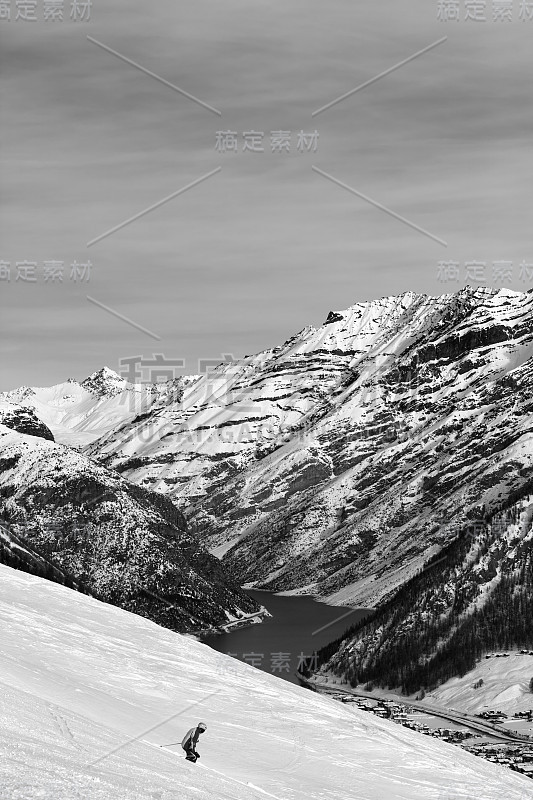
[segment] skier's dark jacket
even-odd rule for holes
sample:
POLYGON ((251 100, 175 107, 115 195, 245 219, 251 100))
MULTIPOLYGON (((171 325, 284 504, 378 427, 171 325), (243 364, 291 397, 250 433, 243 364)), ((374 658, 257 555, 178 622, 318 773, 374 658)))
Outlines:
POLYGON ((200 729, 196 726, 189 730, 182 741, 181 745, 184 750, 191 749, 194 751, 199 738, 200 733, 200 729))

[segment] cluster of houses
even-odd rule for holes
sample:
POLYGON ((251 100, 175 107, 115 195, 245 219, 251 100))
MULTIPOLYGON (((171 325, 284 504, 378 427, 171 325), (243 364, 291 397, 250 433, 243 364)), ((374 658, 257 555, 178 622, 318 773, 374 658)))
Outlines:
MULTIPOLYGON (((485 655, 485 659, 493 658, 510 657, 510 653, 491 653, 485 655)), ((523 649, 518 652, 523 655, 529 655, 533 656, 533 650, 529 650, 523 649)))
POLYGON ((371 712, 375 715, 393 721, 418 732, 453 743, 459 743, 466 739, 473 738, 477 736, 469 731, 445 728, 434 729, 413 719, 409 714, 410 708, 406 705, 389 700, 379 700, 374 702, 370 700, 347 695, 336 695, 344 703, 350 702, 355 703, 359 708, 371 712))
POLYGON ((469 752, 493 762, 508 767, 533 779, 533 745, 511 744, 502 744, 492 743, 490 744, 474 744, 468 747, 469 752))
MULTIPOLYGON (((484 711, 475 715, 476 716, 490 721, 494 724, 501 724, 504 720, 513 719, 520 719, 532 722, 533 720, 533 709, 524 711, 516 712, 509 719, 508 715, 501 711, 490 710, 484 711)), ((514 735, 524 739, 533 739, 533 736, 523 733, 519 733, 518 731, 514 731, 514 735)))
MULTIPOLYGON (((418 732, 435 737, 450 743, 461 744, 466 740, 478 739, 483 737, 467 730, 463 730, 444 728, 432 729, 414 719, 409 706, 390 700, 375 700, 342 694, 336 694, 332 696, 344 703, 353 703, 363 710, 370 712, 377 716, 393 721, 418 732)), ((486 743, 475 743, 467 740, 466 746, 469 752, 493 762, 507 767, 533 778, 533 743, 526 744, 486 743)), ((493 720, 505 718, 507 715, 494 711, 489 711, 476 715, 483 718, 493 720)), ((533 710, 526 712, 517 712, 514 716, 518 718, 531 718, 533 710)))
POLYGON ((525 719, 529 721, 533 721, 533 709, 528 710, 520 712, 516 712, 513 716, 513 718, 518 719, 525 719))
POLYGON ((443 740, 450 743, 458 744, 467 739, 477 738, 477 735, 469 731, 464 730, 444 728, 432 729, 421 723, 412 720, 403 723, 405 726, 417 731, 443 740))
POLYGON ((487 710, 474 715, 477 717, 497 722, 508 718, 504 712, 495 710, 487 710))

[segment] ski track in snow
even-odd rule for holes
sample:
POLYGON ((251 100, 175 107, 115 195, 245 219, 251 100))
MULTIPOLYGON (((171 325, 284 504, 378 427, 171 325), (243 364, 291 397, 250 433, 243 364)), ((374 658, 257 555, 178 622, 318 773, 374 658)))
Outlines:
MULTIPOLYGON (((200 767, 209 771, 210 772, 215 773, 221 776, 225 779, 231 780, 244 786, 248 786, 268 796, 275 798, 275 800, 283 800, 257 786, 250 782, 246 782, 236 779, 210 767, 208 767, 204 764, 198 761, 193 764, 191 762, 190 766, 195 768, 200 767)), ((142 740, 143 742, 152 746, 158 747, 164 750, 168 750, 168 748, 161 745, 155 745, 147 740, 142 740)), ((187 761, 184 757, 183 761, 187 761)), ((174 755, 178 755, 173 753, 172 753, 174 755)))

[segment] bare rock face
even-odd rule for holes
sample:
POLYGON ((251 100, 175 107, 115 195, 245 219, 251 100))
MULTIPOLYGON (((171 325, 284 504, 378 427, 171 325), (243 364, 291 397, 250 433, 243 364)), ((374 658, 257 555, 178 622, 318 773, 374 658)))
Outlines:
POLYGON ((24 433, 51 441, 54 441, 54 437, 51 431, 36 415, 32 408, 11 403, 0 400, 0 424, 19 432, 24 433))
POLYGON ((326 325, 335 322, 341 321, 343 318, 342 314, 338 313, 339 312, 330 311, 324 323, 324 325, 326 325))
POLYGON ((426 560, 452 540, 466 517, 491 511, 511 492, 520 487, 533 468, 533 404, 531 400, 533 329, 533 293, 466 287, 458 292, 437 297, 409 293, 356 304, 340 312, 331 312, 321 328, 307 327, 277 347, 221 366, 185 385, 182 398, 123 424, 87 446, 85 453, 139 485, 170 496, 179 506, 192 528, 240 581, 277 591, 306 591, 334 602, 370 606, 394 593, 426 560))

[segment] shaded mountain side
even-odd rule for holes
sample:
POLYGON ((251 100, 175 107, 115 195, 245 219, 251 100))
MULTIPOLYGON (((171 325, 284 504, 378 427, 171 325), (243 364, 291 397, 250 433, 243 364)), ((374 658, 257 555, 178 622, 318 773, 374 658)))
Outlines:
POLYGON ((54 441, 54 436, 48 426, 37 416, 32 408, 15 403, 5 401, 0 398, 0 424, 17 431, 48 440, 54 441))
POLYGON ((485 518, 473 519, 443 551, 432 559, 421 572, 405 584, 392 598, 380 605, 371 620, 362 621, 348 629, 343 636, 318 651, 318 668, 345 677, 353 686, 369 683, 410 694, 421 689, 432 690, 452 677, 465 675, 487 651, 515 648, 533 649, 533 478, 502 503, 499 511, 485 518))
POLYGON ((88 447, 87 454, 136 483, 172 497, 207 547, 245 584, 269 590, 311 594, 333 603, 370 607, 395 593, 433 554, 455 538, 456 529, 481 504, 486 512, 493 512, 509 493, 522 486, 533 468, 533 293, 468 287, 436 298, 411 292, 355 304, 344 311, 330 313, 322 326, 305 328, 278 347, 222 365, 185 387, 181 398, 107 433, 88 447))
POLYGON ((259 606, 240 590, 221 565, 188 530, 183 516, 170 499, 129 483, 121 477, 62 445, 16 432, 0 424, 0 518, 4 525, 3 558, 21 558, 26 566, 33 561, 31 551, 42 557, 53 568, 70 577, 100 599, 147 617, 164 626, 180 632, 206 629, 259 610, 259 606))
MULTIPOLYGON (((0 521, 0 563, 47 579, 80 591, 89 592, 84 586, 71 575, 68 575, 56 565, 34 544, 32 548, 21 536, 17 536, 5 519, 0 521)), ((13 402, 0 399, 0 423, 13 430, 47 440, 54 441, 54 437, 50 430, 35 414, 33 409, 13 402)), ((10 458, 0 458, 0 473, 17 465, 18 459, 15 455, 10 458)))
POLYGON ((18 570, 44 578, 84 593, 94 595, 82 582, 67 574, 53 563, 37 546, 30 547, 23 539, 15 534, 3 520, 0 524, 0 563, 18 570))

